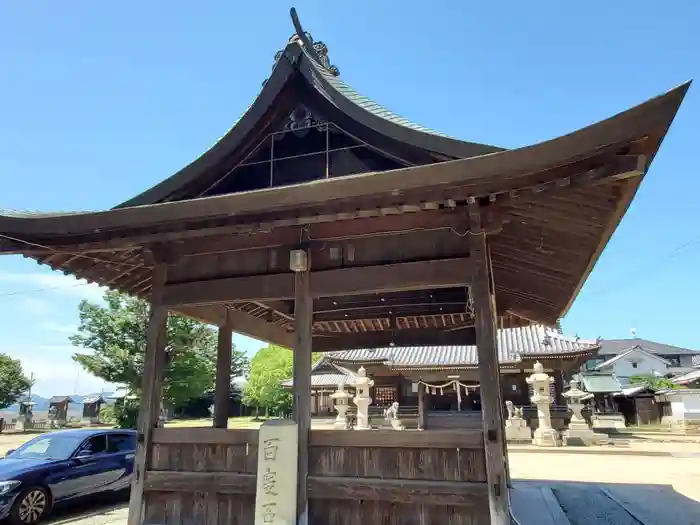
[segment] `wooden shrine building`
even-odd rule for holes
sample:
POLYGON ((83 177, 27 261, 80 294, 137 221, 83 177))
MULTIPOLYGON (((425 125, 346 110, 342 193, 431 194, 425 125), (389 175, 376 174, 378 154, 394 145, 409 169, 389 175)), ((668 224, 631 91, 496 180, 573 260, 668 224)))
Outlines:
MULTIPOLYGON (((383 418, 383 411, 397 401, 400 406, 400 414, 417 415, 420 428, 434 428, 446 425, 451 427, 459 423, 444 418, 476 415, 480 426, 480 396, 478 362, 478 348, 474 345, 454 345, 450 346, 420 346, 371 348, 328 352, 312 367, 311 384, 311 415, 326 416, 335 414, 333 400, 330 396, 341 383, 348 392, 353 393, 357 370, 363 366, 374 382, 371 392, 373 413, 383 418)), ((565 400, 561 396, 570 379, 586 361, 596 358, 600 347, 596 341, 587 341, 574 337, 566 337, 559 330, 537 325, 499 329, 497 335, 498 360, 500 371, 501 398, 519 407, 529 407, 532 387, 525 380, 533 371, 535 362, 540 361, 555 381, 552 385, 553 413, 566 412, 565 400)), ((281 382, 284 388, 293 388, 293 378, 281 382)), ((536 410, 526 410, 525 415, 537 420, 536 410)))
POLYGON ((113 209, 96 212, 45 214, 6 212, 0 219, 0 251, 24 255, 52 268, 151 301, 138 444, 128 524, 253 524, 258 431, 226 429, 232 330, 294 349, 294 418, 298 424, 297 518, 299 523, 378 524, 388 520, 453 524, 509 524, 508 471, 505 453, 496 329, 535 324, 554 325, 568 310, 634 196, 688 89, 687 84, 613 117, 560 138, 512 150, 451 138, 414 124, 358 94, 342 81, 325 45, 304 32, 294 14, 295 33, 277 57, 274 67, 249 109, 215 145, 176 174, 113 209), (473 344, 477 347, 483 429, 412 432, 310 430, 311 352, 375 347, 473 344), (171 310, 220 326, 215 428, 157 428, 166 341, 166 317, 171 310))
POLYGON ((99 421, 100 411, 102 407, 106 402, 105 398, 99 394, 87 396, 83 400, 83 405, 82 418, 92 423, 98 423, 99 421))

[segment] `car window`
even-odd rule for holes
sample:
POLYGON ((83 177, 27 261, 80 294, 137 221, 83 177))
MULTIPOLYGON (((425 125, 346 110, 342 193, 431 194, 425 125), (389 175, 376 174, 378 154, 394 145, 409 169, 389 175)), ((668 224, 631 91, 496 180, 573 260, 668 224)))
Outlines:
POLYGON ((107 446, 106 435, 100 435, 89 438, 81 447, 81 451, 89 451, 91 455, 103 453, 107 451, 107 446))
POLYGON ((136 438, 134 434, 108 434, 108 452, 112 453, 123 452, 131 452, 136 450, 136 438))
POLYGON ((68 434, 61 432, 56 432, 37 437, 25 443, 9 455, 9 457, 20 458, 68 459, 74 453, 82 441, 82 437, 68 434))

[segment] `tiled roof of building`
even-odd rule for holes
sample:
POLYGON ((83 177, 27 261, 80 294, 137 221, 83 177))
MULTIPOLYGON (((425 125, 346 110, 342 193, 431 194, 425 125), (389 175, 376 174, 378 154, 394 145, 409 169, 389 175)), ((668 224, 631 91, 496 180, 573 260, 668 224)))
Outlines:
POLYGON ((696 370, 691 372, 690 372, 674 378, 673 377, 672 382, 677 384, 684 385, 700 380, 700 370, 696 370))
POLYGON ((585 391, 591 393, 613 393, 620 392, 622 389, 619 383, 612 374, 581 374, 580 378, 585 391))
MULTIPOLYGON (((311 379, 311 384, 312 388, 330 387, 334 388, 341 384, 350 384, 352 381, 352 377, 341 373, 333 374, 327 374, 324 373, 320 374, 312 374, 311 379)), ((289 387, 293 386, 293 379, 288 379, 281 382, 281 385, 285 387, 289 387)))
POLYGON ((84 398, 83 400, 83 404, 89 404, 98 403, 96 402, 104 403, 105 399, 99 394, 94 394, 96 395, 91 395, 84 398))
MULTIPOLYGON (((327 357, 332 361, 351 363, 384 362, 389 366, 396 368, 409 367, 425 367, 474 366, 478 364, 477 346, 473 345, 452 346, 391 347, 372 349, 360 349, 327 353, 327 357)), ((541 358, 590 351, 597 348, 596 342, 567 337, 556 330, 537 325, 524 327, 498 330, 498 361, 503 364, 516 363, 529 356, 541 358)))
MULTIPOLYGON (((312 367, 311 386, 316 388, 325 387, 336 387, 340 384, 352 384, 355 378, 354 372, 331 361, 326 356, 320 360, 312 367)), ((284 387, 293 387, 293 379, 290 378, 282 381, 280 384, 284 387)))
POLYGON ((74 403, 74 400, 68 396, 54 396, 49 399, 49 403, 53 404, 56 403, 56 404, 66 402, 70 403, 74 403))
POLYGON ((601 340, 600 344, 601 346, 599 353, 601 355, 614 355, 622 353, 637 346, 650 353, 662 356, 667 355, 692 354, 700 355, 700 351, 651 341, 638 338, 633 338, 629 339, 623 339, 601 340))
POLYGON ((672 366, 671 362, 665 359, 658 354, 655 354, 646 350, 640 346, 635 346, 623 352, 612 357, 604 362, 601 363, 596 366, 596 370, 601 370, 612 365, 618 361, 631 354, 636 353, 640 353, 645 354, 650 357, 656 360, 661 362, 667 366, 672 366))

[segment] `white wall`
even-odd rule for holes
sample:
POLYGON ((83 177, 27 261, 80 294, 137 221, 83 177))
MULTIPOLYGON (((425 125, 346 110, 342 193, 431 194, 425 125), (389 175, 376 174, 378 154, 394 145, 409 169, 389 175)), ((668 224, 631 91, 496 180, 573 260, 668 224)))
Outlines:
POLYGON ((631 353, 614 362, 611 370, 608 366, 602 371, 609 372, 613 372, 618 379, 623 379, 638 375, 652 374, 656 373, 664 375, 668 370, 668 366, 662 362, 644 353, 638 352, 631 352, 631 353), (636 363, 636 369, 633 364, 636 363))
POLYGON ((685 367, 690 368, 694 367, 692 361, 693 355, 680 355, 679 357, 680 363, 680 367, 685 367))
POLYGON ((681 390, 668 395, 671 406, 673 417, 676 421, 685 420, 700 420, 700 392, 696 391, 688 392, 687 393, 681 390))

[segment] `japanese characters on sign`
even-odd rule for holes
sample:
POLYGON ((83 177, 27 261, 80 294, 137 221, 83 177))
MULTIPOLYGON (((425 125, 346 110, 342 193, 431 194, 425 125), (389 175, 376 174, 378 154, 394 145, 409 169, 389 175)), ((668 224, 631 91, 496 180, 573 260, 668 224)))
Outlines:
POLYGON ((256 510, 255 519, 256 525, 274 525, 287 523, 291 525, 296 522, 296 508, 297 436, 296 424, 287 420, 268 421, 260 428, 257 479, 256 510))

